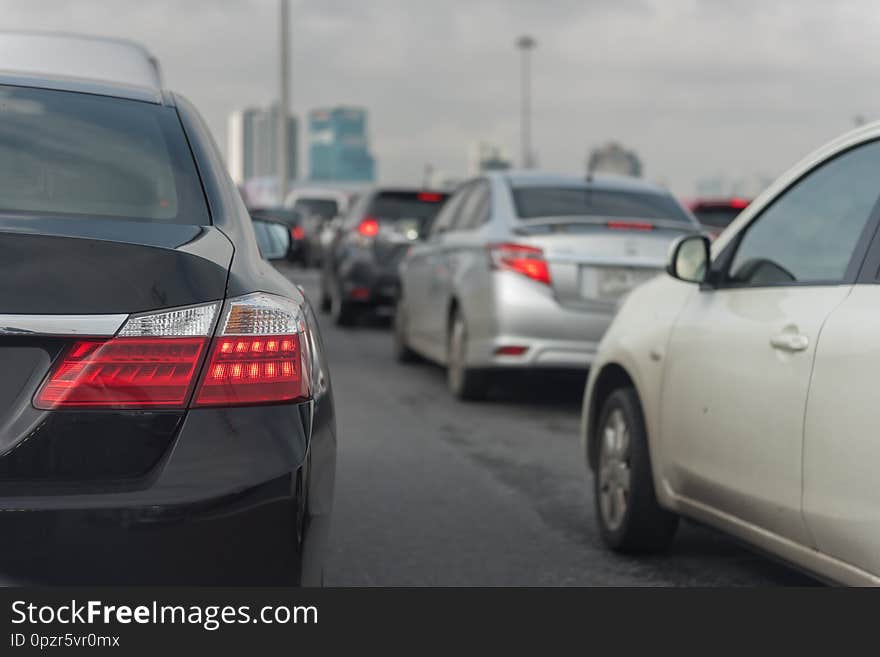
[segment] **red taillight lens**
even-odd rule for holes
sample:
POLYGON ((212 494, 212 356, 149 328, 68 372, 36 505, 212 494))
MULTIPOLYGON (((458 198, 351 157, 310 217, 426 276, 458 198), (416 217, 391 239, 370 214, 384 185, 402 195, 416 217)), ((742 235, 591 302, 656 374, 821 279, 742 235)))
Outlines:
POLYGON ((304 229, 300 226, 295 226, 290 229, 291 239, 299 241, 305 238, 305 233, 304 229))
POLYGON ((160 338, 118 337, 106 341, 92 340, 77 341, 64 353, 36 395, 34 401, 36 408, 51 410, 57 408, 82 407, 132 408, 137 407, 184 407, 189 398, 207 340, 206 338, 160 338))
POLYGON ((417 200, 423 202, 436 203, 441 202, 444 198, 442 194, 438 193, 430 192, 421 192, 417 194, 417 200))
POLYGON ((364 218, 358 226, 357 231, 361 236, 368 237, 373 237, 377 235, 379 231, 379 224, 376 219, 368 216, 364 218))
POLYGON ((76 407, 107 408, 185 408, 191 403, 195 406, 220 406, 295 401, 309 398, 309 330, 298 302, 275 295, 256 293, 228 300, 223 306, 219 323, 215 321, 221 306, 219 302, 130 316, 114 338, 76 340, 58 359, 34 398, 34 407, 49 410, 76 407))
POLYGON ((654 223, 642 221, 610 221, 606 223, 608 228, 614 230, 627 230, 650 231, 654 229, 654 223))
POLYGON ((195 406, 221 406, 289 401, 309 398, 308 383, 303 376, 303 371, 299 335, 288 335, 219 337, 214 340, 211 355, 205 370, 194 402, 195 406))
POLYGON ((516 356, 523 355, 529 348, 525 346, 515 345, 504 345, 496 348, 494 353, 497 355, 505 355, 516 356))
POLYGON ((538 282, 549 285, 551 281, 548 265, 544 258, 542 249, 524 245, 506 243, 489 246, 489 252, 491 261, 494 268, 516 272, 538 282))
POLYGON ((745 199, 739 198, 735 198, 730 200, 730 207, 734 209, 740 209, 740 210, 744 209, 749 206, 749 201, 745 199))

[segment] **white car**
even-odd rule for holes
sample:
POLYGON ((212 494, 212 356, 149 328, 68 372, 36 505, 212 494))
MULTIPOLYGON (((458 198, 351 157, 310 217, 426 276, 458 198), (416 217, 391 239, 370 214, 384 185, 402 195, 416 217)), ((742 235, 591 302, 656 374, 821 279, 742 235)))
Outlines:
POLYGON ((880 235, 880 123, 849 133, 806 158, 759 196, 711 245, 704 236, 683 236, 671 249, 666 275, 646 283, 628 297, 601 343, 585 392, 581 433, 585 459, 593 472, 597 521, 604 540, 612 549, 633 552, 664 549, 672 539, 680 515, 711 524, 822 578, 846 584, 880 584, 880 487, 875 483, 880 455, 880 391, 880 235))

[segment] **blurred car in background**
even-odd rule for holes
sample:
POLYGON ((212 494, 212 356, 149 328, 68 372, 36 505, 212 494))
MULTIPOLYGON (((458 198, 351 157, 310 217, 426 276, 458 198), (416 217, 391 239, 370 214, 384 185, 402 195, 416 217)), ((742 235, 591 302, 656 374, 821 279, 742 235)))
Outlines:
POLYGON ((302 218, 301 226, 303 230, 302 245, 303 263, 309 267, 316 267, 321 264, 322 254, 321 234, 326 224, 336 217, 345 214, 349 206, 347 193, 341 191, 327 188, 304 188, 292 191, 284 201, 284 207, 298 212, 302 218))
POLYGON ((669 244, 679 236, 699 231, 699 224, 666 190, 632 178, 594 176, 588 179, 531 172, 492 173, 464 184, 444 206, 424 243, 413 246, 400 266, 401 286, 394 326, 395 350, 399 360, 410 360, 417 354, 447 366, 450 392, 462 399, 484 398, 494 371, 512 368, 588 368, 621 298, 633 288, 663 271, 669 244))
POLYGON ((321 309, 330 312, 336 325, 351 325, 364 311, 392 307, 398 296, 398 264, 411 245, 423 238, 448 195, 442 192, 415 189, 382 187, 375 189, 360 196, 336 231, 323 262, 321 280, 321 309))
POLYGON ((303 217, 299 211, 282 207, 257 207, 249 210, 251 216, 254 221, 261 220, 265 222, 273 222, 280 223, 286 226, 289 234, 289 245, 285 258, 290 261, 305 264, 305 250, 304 246, 305 232, 303 225, 303 217))
POLYGON ((751 203, 746 199, 735 197, 733 198, 699 198, 690 200, 687 204, 691 211, 713 240, 751 203))
POLYGON ((334 410, 326 361, 313 310, 302 292, 260 255, 254 227, 258 226, 266 256, 285 255, 288 235, 284 225, 251 220, 202 118, 188 100, 161 87, 154 60, 139 44, 71 35, 0 33, 0 245, 0 525, 5 538, 0 549, 0 572, 3 583, 158 584, 267 584, 321 582, 320 552, 333 496, 336 445, 334 410))
POLYGON ((614 550, 632 553, 664 550, 672 540, 680 515, 713 526, 830 581, 855 585, 880 585, 880 490, 875 482, 880 453, 876 383, 880 362, 877 307, 880 302, 880 186, 880 122, 850 132, 806 157, 770 186, 712 245, 704 235, 682 238, 670 252, 667 273, 637 290, 625 301, 603 341, 585 392, 581 425, 582 455, 593 474, 595 516, 603 541, 614 550))

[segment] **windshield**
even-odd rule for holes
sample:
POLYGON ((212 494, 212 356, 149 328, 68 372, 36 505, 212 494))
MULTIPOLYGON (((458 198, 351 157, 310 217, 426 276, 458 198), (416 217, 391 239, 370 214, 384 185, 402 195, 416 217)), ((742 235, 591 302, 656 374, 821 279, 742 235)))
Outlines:
POLYGON ((587 187, 520 186, 513 189, 513 194, 517 215, 524 220, 552 217, 583 216, 659 219, 687 222, 691 221, 686 213, 671 195, 656 192, 598 189, 587 187))
POLYGON ((739 214, 742 210, 731 207, 717 206, 693 210, 693 212, 701 224, 712 227, 723 228, 729 225, 739 214))
POLYGON ((79 93, 0 85, 0 212, 23 214, 33 213, 70 216, 107 217, 130 220, 206 225, 210 221, 203 193, 185 137, 174 109, 150 103, 79 93))
POLYGON ((413 220, 423 226, 434 218, 447 198, 447 194, 431 192, 381 192, 375 196, 368 209, 368 214, 380 222, 387 221, 395 221, 403 219, 413 220))
POLYGON ((323 219, 332 219, 340 213, 336 200, 327 199, 299 198, 295 203, 293 209, 307 216, 312 215, 317 216, 323 219))

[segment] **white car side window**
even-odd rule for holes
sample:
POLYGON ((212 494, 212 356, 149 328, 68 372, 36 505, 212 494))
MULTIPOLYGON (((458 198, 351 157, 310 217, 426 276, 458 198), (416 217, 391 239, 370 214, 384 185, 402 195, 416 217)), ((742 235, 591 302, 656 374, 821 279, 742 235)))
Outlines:
POLYGON ((875 141, 852 149, 819 166, 783 193, 751 223, 741 240, 727 273, 727 283, 740 286, 759 286, 801 283, 831 283, 843 280, 861 234, 871 215, 880 194, 880 141, 875 141))

